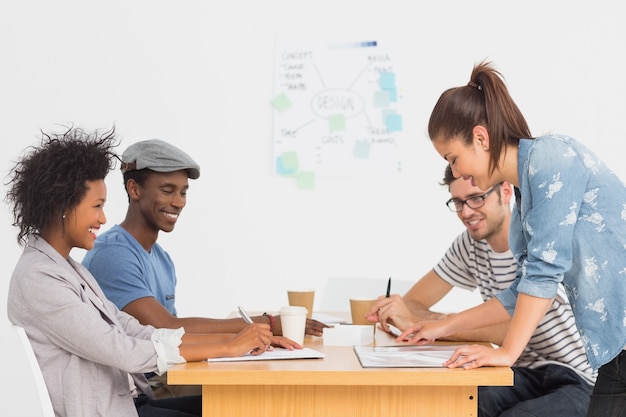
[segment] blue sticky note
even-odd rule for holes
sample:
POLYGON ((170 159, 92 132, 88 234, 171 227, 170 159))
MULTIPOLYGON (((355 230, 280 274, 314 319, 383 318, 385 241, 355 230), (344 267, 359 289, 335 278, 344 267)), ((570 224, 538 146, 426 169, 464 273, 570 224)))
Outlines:
POLYGON ((402 121, 402 116, 399 114, 393 113, 385 114, 384 121, 388 131, 391 132, 402 131, 403 126, 402 121))
POLYGON ((285 152, 276 158, 276 172, 281 175, 293 175, 298 169, 299 164, 297 152, 292 151, 290 152, 285 152))
POLYGON ((383 90, 387 90, 396 89, 395 74, 395 73, 385 71, 380 73, 379 81, 379 85, 383 90))
POLYGON ((365 140, 357 140, 355 143, 353 151, 353 155, 358 158, 367 159, 369 158, 370 150, 370 142, 365 140))
POLYGON ((386 89, 382 90, 385 91, 388 95, 390 103, 391 102, 397 102, 397 96, 398 98, 397 89, 395 88, 388 88, 390 89, 386 89))

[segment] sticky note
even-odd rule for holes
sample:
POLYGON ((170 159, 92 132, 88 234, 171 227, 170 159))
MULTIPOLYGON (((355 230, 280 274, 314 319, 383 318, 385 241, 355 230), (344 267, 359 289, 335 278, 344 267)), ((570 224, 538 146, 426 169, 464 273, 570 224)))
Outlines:
POLYGON ((374 94, 374 98, 373 103, 375 107, 388 107, 390 103, 390 95, 389 91, 383 90, 381 91, 375 91, 374 94))
POLYGON ((402 131, 403 125, 402 120, 402 116, 398 114, 392 113, 385 115, 384 120, 386 127, 389 132, 402 131))
POLYGON ((386 71, 385 72, 381 72, 379 78, 379 86, 384 90, 396 90, 395 73, 386 71))
POLYGON ((287 96, 285 93, 282 93, 277 96, 273 98, 271 102, 274 108, 279 111, 284 111, 292 107, 293 103, 291 101, 287 96))
POLYGON ((276 158, 276 172, 281 175, 293 175, 298 169, 299 164, 298 159, 298 154, 294 150, 289 152, 285 152, 276 158))
POLYGON ((340 113, 341 114, 333 114, 328 116, 329 128, 330 131, 332 132, 345 130, 346 127, 344 114, 340 113))
POLYGON ((310 171, 301 171, 296 174, 297 182, 297 187, 300 189, 314 189, 315 185, 315 173, 310 171))
POLYGON ((365 140, 357 140, 355 143, 353 151, 353 155, 358 158, 367 159, 369 158, 370 150, 370 142, 365 140))

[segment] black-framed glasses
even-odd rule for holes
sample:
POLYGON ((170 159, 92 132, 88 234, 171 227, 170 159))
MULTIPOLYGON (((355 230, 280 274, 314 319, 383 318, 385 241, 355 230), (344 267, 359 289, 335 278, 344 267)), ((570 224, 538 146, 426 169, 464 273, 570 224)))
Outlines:
POLYGON ((460 212, 463 210, 463 206, 466 205, 472 209, 476 209, 482 207, 485 203, 485 199, 492 193, 498 189, 500 184, 497 184, 484 194, 476 196, 471 197, 465 200, 460 200, 451 198, 445 203, 449 210, 453 212, 460 212))

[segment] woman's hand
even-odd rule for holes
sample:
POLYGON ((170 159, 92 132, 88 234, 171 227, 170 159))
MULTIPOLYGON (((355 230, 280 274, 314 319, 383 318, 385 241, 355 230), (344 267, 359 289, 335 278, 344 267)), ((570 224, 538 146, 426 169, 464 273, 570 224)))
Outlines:
POLYGON ((304 348, 301 345, 290 339, 282 336, 273 336, 272 338, 271 345, 276 347, 280 347, 288 349, 289 350, 300 349, 304 348))
POLYGON ((270 347, 273 336, 269 329, 269 325, 267 324, 254 323, 245 326, 235 337, 228 342, 230 356, 242 356, 249 352, 254 355, 260 354, 266 351, 270 347))
POLYGON ((450 359, 443 363, 445 367, 452 368, 461 367, 465 369, 472 369, 484 366, 512 366, 516 359, 515 355, 512 355, 503 348, 494 348, 482 345, 467 345, 456 349, 450 359))

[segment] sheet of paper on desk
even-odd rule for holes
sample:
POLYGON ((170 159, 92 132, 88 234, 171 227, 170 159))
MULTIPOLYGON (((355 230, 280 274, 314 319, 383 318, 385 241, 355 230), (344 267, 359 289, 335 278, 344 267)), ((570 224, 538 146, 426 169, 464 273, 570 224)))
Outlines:
POLYGON ((399 346, 406 345, 408 342, 396 342, 397 337, 394 335, 383 330, 378 322, 376 325, 374 336, 374 346, 399 346))
POLYGON ((325 354, 310 348, 306 348, 290 350, 282 348, 275 348, 272 350, 267 351, 260 355, 254 355, 248 354, 238 357, 231 357, 209 358, 206 360, 209 362, 229 362, 248 361, 271 360, 300 359, 313 359, 324 358, 325 354))
POLYGON ((312 319, 316 320, 322 323, 329 325, 338 324, 342 324, 347 322, 347 320, 341 317, 329 314, 313 312, 312 317, 312 319))
POLYGON ((363 368, 380 367, 390 368, 399 367, 443 367, 443 362, 449 359, 456 348, 463 345, 429 345, 425 346, 409 345, 400 345, 396 346, 354 346, 354 350, 363 368))

